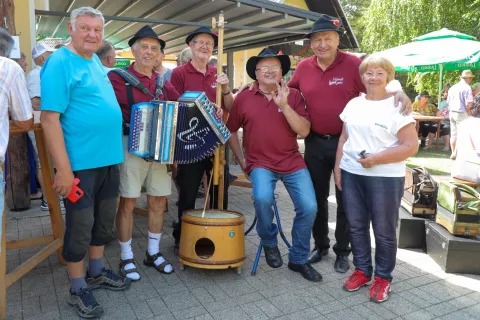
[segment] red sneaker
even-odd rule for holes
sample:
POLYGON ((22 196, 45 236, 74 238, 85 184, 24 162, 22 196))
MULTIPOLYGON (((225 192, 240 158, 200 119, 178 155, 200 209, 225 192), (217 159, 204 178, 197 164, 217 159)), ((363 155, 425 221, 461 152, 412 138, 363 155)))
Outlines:
POLYGON ((369 296, 371 301, 373 301, 379 303, 386 301, 389 297, 389 293, 391 290, 391 285, 390 281, 384 278, 375 275, 375 279, 371 286, 369 296))
POLYGON ((358 290, 361 287, 367 285, 368 281, 369 283, 371 279, 371 277, 367 277, 363 271, 359 270, 355 270, 351 276, 343 283, 342 288, 347 291, 350 292, 358 290))

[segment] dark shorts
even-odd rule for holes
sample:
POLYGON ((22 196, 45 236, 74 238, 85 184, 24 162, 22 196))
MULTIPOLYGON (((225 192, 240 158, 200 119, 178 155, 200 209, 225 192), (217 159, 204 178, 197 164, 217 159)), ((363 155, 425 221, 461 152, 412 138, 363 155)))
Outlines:
POLYGON ((88 246, 102 246, 110 239, 116 211, 116 204, 119 186, 119 169, 117 165, 77 171, 73 172, 75 177, 80 179, 79 187, 84 191, 84 196, 75 203, 66 200, 66 216, 65 214, 66 225, 63 250, 62 255, 66 262, 78 262, 83 260, 88 250, 88 246))

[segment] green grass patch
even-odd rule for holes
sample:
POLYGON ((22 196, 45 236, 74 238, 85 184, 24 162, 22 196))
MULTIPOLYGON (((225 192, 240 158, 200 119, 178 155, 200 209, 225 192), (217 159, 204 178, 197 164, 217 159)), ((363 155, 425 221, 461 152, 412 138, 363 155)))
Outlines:
POLYGON ((419 149, 418 153, 407 160, 407 166, 411 168, 418 167, 425 167, 431 175, 450 175, 452 166, 454 162, 453 160, 449 159, 451 152, 449 151, 446 152, 442 151, 443 145, 439 145, 439 151, 436 151, 434 145, 432 149, 426 150, 419 149))

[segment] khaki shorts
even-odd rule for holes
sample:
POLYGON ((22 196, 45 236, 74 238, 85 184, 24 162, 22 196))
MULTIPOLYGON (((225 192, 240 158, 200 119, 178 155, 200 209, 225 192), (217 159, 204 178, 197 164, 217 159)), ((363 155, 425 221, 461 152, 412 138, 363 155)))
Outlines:
POLYGON ((450 135, 452 139, 456 139, 458 135, 458 128, 462 121, 463 121, 469 118, 468 114, 465 112, 456 112, 450 111, 450 127, 451 127, 450 131, 450 135))
POLYGON ((124 162, 120 166, 120 181, 119 196, 126 198, 138 198, 141 193, 141 188, 143 184, 146 188, 146 194, 153 196, 167 196, 171 194, 171 178, 167 171, 167 165, 154 162, 148 162, 141 158, 133 155, 129 153, 127 148, 128 140, 128 136, 123 136, 124 158, 124 162))

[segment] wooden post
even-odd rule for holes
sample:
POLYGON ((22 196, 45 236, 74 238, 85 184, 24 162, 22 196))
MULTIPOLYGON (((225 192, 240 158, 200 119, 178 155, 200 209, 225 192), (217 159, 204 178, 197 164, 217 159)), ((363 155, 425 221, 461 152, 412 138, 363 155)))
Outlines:
MULTIPOLYGON (((225 152, 225 145, 221 146, 221 147, 216 149, 215 154, 213 171, 213 180, 215 186, 218 186, 218 209, 223 211, 224 193, 224 182, 225 152)), ((213 27, 218 29, 218 38, 217 61, 217 75, 222 74, 223 58, 224 32, 224 15, 222 10, 219 16, 218 22, 217 24, 214 18, 212 21, 213 27)), ((216 104, 221 108, 222 94, 221 86, 217 86, 216 97, 216 104)))
MULTIPOLYGON (((7 187, 6 200, 7 204, 10 209, 20 210, 29 208, 30 204, 30 186, 28 148, 28 137, 27 132, 10 137, 6 154, 7 156, 7 172, 6 183, 7 187)), ((16 35, 14 19, 14 0, 0 0, 0 27, 7 29, 11 35, 16 35)))

